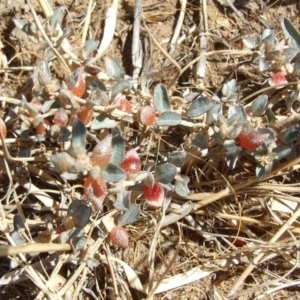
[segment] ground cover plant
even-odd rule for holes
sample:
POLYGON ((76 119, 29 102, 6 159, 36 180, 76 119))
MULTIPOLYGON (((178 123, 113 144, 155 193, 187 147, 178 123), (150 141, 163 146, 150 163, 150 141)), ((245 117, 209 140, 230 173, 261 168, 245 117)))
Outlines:
POLYGON ((300 39, 297 3, 250 1, 239 3, 228 1, 170 1, 163 3, 152 1, 110 1, 100 4, 89 1, 27 1, 4 11, 0 43, 1 99, 0 129, 1 147, 0 173, 1 177, 0 227, 1 295, 7 299, 279 299, 283 297, 297 297, 299 286, 299 115, 300 39))

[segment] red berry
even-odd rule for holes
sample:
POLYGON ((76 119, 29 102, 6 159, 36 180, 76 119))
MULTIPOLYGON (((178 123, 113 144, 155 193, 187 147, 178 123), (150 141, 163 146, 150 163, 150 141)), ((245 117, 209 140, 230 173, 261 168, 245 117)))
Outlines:
POLYGON ((231 241, 234 245, 234 246, 238 247, 242 247, 246 245, 246 241, 239 239, 231 239, 231 241))
POLYGON ((41 135, 45 135, 47 130, 49 130, 51 125, 49 121, 45 119, 44 121, 35 128, 36 134, 41 135))
POLYGON ((139 156, 135 149, 132 149, 128 151, 126 153, 123 161, 120 166, 128 175, 135 175, 141 171, 141 161, 139 156))
POLYGON ((143 125, 153 125, 155 122, 156 117, 155 113, 155 109, 151 106, 145 106, 141 108, 140 115, 140 120, 143 125))
POLYGON ((164 197, 164 190, 162 186, 159 183, 155 182, 152 188, 145 185, 143 187, 143 193, 145 197, 146 203, 152 206, 159 207, 161 207, 163 203, 164 197))
POLYGON ((67 80, 67 84, 68 88, 72 93, 74 95, 78 97, 82 97, 86 89, 86 84, 82 68, 77 68, 73 73, 69 79, 67 80))
POLYGON ((111 242, 115 245, 122 248, 128 248, 129 243, 129 239, 127 231, 122 227, 120 226, 115 226, 112 230, 109 235, 111 242))
POLYGON ((254 150, 256 149, 263 144, 266 138, 268 138, 269 134, 262 134, 255 131, 252 131, 252 132, 245 134, 243 133, 238 136, 238 140, 241 146, 242 147, 248 150, 254 150))
POLYGON ((88 176, 85 181, 84 184, 84 192, 87 199, 88 200, 94 205, 97 210, 102 210, 104 200, 108 193, 106 183, 101 177, 94 179, 88 176))
POLYGON ((62 108, 59 108, 55 114, 53 119, 53 123, 58 125, 61 126, 66 126, 68 124, 68 120, 69 120, 68 116, 65 110, 61 107, 62 108))
POLYGON ((93 117, 93 109, 90 109, 84 106, 80 108, 79 109, 76 114, 77 114, 78 119, 80 120, 86 125, 90 123, 93 117))
POLYGON ((115 101, 115 105, 117 105, 117 108, 122 111, 125 112, 130 113, 132 112, 132 108, 130 103, 123 94, 122 96, 116 99, 115 101))
POLYGON ((97 166, 102 167, 108 164, 109 161, 112 153, 112 135, 110 134, 108 135, 94 147, 91 157, 91 162, 93 166, 97 166))
POLYGON ((100 68, 93 66, 87 65, 86 67, 85 65, 84 71, 89 74, 93 76, 97 76, 98 74, 101 70, 100 68))
MULTIPOLYGON (((270 86, 275 86, 281 84, 287 83, 288 82, 283 72, 281 71, 279 71, 270 78, 269 81, 270 86)), ((279 88, 281 88, 280 86, 279 88)))
POLYGON ((66 231, 66 227, 63 225, 59 226, 56 228, 56 233, 59 234, 66 231))
POLYGON ((4 138, 6 138, 7 134, 7 130, 5 122, 1 119, 3 118, 0 118, 0 129, 4 138))

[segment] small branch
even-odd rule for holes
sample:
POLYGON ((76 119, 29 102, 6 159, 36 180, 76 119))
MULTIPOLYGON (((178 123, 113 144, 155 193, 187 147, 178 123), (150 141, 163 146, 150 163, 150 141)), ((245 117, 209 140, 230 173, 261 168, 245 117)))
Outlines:
POLYGON ((180 33, 184 19, 186 8, 187 1, 185 0, 180 0, 181 4, 181 8, 177 23, 176 27, 174 31, 174 33, 170 42, 171 46, 170 47, 169 53, 171 56, 174 52, 176 48, 177 43, 176 42, 180 33))
POLYGON ((134 69, 133 74, 133 78, 138 78, 140 71, 142 67, 143 55, 143 51, 140 36, 140 31, 141 23, 140 25, 141 20, 142 10, 142 4, 141 0, 136 0, 135 3, 134 19, 133 26, 132 48, 132 62, 134 69))
POLYGON ((81 46, 84 47, 86 40, 87 34, 91 19, 92 8, 93 4, 93 0, 89 0, 87 11, 86 17, 83 29, 82 37, 81 42, 81 46))
POLYGON ((101 42, 96 55, 95 60, 99 59, 104 53, 112 42, 116 26, 117 20, 118 4, 118 0, 113 0, 113 1, 112 5, 108 8, 106 16, 105 25, 102 41, 101 42))
POLYGON ((19 254, 43 252, 49 252, 56 251, 54 252, 61 251, 71 251, 72 249, 71 245, 67 244, 51 244, 35 243, 33 244, 29 244, 18 246, 1 246, 0 249, 0 257, 7 256, 11 255, 10 256, 19 254))
POLYGON ((200 0, 201 3, 202 1, 202 16, 200 16, 201 23, 201 30, 206 34, 201 35, 200 38, 200 53, 199 53, 202 58, 199 61, 197 65, 196 77, 196 81, 200 81, 200 83, 202 86, 205 75, 206 67, 206 55, 205 55, 207 51, 207 39, 206 35, 208 26, 207 23, 207 17, 206 0, 200 0))

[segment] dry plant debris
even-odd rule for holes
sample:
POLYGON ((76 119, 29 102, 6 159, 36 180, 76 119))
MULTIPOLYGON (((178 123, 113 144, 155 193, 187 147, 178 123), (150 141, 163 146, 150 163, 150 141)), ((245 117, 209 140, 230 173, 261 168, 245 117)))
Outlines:
POLYGON ((7 10, 0 8, 2 15, 0 34, 1 111, 0 116, 0 195, 0 254, 1 258, 0 295, 6 299, 277 299, 299 296, 299 208, 300 128, 299 95, 300 60, 299 5, 288 1, 184 1, 107 1, 103 4, 92 1, 56 1, 60 6, 49 0, 20 0, 19 7, 13 5, 7 10))

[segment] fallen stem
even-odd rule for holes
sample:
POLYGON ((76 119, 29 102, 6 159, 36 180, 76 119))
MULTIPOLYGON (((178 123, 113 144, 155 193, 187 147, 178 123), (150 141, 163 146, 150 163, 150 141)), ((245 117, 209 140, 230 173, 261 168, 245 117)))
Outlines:
POLYGON ((102 40, 98 49, 97 54, 95 58, 95 60, 99 59, 104 53, 112 42, 116 26, 117 20, 118 4, 118 0, 113 0, 113 1, 112 5, 108 8, 106 16, 104 31, 102 40))

